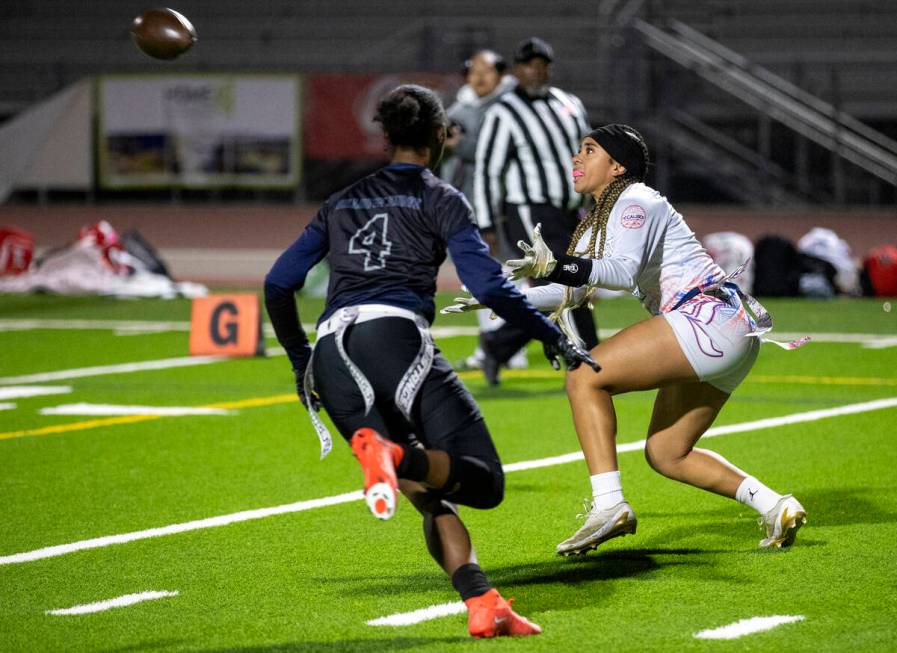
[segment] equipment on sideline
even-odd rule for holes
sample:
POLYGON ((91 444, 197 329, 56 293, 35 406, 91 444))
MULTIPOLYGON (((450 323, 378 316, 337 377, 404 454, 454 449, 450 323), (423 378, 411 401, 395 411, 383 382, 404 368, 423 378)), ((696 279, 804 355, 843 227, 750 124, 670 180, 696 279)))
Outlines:
POLYGON ((11 226, 0 227, 0 275, 18 275, 27 272, 31 264, 34 252, 34 239, 30 233, 22 229, 11 226))
POLYGON ((862 275, 864 294, 878 296, 897 296, 897 246, 891 245, 881 245, 870 250, 864 257, 862 275))
POLYGON ((190 21, 184 16, 175 10, 167 8, 157 8, 148 10, 141 15, 135 18, 130 32, 133 40, 139 49, 152 58, 164 60, 173 60, 191 48, 197 39, 196 31, 190 21))

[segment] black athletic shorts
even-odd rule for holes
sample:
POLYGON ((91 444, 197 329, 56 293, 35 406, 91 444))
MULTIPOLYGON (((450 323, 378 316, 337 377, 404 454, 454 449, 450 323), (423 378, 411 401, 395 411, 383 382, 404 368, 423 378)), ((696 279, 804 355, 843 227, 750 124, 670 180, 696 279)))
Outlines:
POLYGON ((417 325, 411 320, 400 317, 383 317, 348 326, 343 338, 344 349, 349 357, 370 382, 375 394, 375 404, 369 413, 364 415, 364 398, 337 350, 335 334, 327 334, 316 343, 313 360, 314 383, 323 405, 335 426, 347 441, 360 427, 369 427, 392 440, 414 445, 418 442, 428 449, 441 450, 460 456, 470 456, 500 467, 499 459, 480 411, 473 398, 441 353, 436 349, 432 366, 414 401, 409 422, 394 403, 395 392, 400 381, 420 350, 421 338, 417 325))

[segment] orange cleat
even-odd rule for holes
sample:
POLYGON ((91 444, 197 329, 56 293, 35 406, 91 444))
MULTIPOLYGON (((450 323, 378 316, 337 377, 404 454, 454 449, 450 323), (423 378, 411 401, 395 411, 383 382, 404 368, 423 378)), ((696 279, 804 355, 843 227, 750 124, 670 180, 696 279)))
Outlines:
POLYGON ((353 453, 360 463, 364 471, 364 483, 366 503, 375 517, 384 520, 391 518, 396 511, 397 479, 395 469, 403 458, 403 449, 380 435, 374 430, 369 428, 360 428, 353 435, 350 442, 353 453))
POLYGON ((484 594, 465 600, 468 610, 468 629, 471 635, 476 638, 489 638, 499 636, 521 636, 536 635, 541 633, 541 627, 514 612, 512 608, 513 599, 505 600, 494 587, 484 594))

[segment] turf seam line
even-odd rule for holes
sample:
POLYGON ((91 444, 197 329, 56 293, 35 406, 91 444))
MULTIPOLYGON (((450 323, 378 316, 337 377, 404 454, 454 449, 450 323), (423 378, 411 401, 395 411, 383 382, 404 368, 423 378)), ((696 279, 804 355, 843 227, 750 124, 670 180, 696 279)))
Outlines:
MULTIPOLYGON (((105 536, 8 555, 0 556, 0 565, 24 563, 68 554, 83 550, 106 547, 111 545, 238 523, 281 514, 286 514, 362 500, 364 494, 360 491, 346 493, 271 507, 244 511, 127 533, 105 536)), ((713 437, 841 416, 897 407, 897 397, 846 405, 838 407, 715 427, 709 430, 703 437, 713 437)), ((507 473, 567 463, 582 459, 582 452, 574 452, 565 455, 504 465, 503 469, 507 473)), ((617 452, 624 452, 642 449, 645 440, 618 445, 617 452)), ((151 418, 155 416, 135 416, 121 419, 151 418)))

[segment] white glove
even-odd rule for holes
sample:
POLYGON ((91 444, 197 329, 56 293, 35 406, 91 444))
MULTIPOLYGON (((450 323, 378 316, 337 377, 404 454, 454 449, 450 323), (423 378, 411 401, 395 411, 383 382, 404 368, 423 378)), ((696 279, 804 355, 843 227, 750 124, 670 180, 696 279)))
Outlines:
MULTIPOLYGON (((487 308, 486 306, 480 303, 476 299, 469 295, 453 298, 454 303, 445 307, 440 310, 440 314, 464 313, 487 308)), ((466 288, 462 288, 462 290, 467 293, 466 288)))
POLYGON ((525 277, 536 278, 545 277, 553 271, 557 263, 552 252, 545 243, 541 236, 541 223, 535 226, 533 233, 533 241, 532 246, 523 240, 518 241, 518 246, 524 254, 524 258, 508 260, 504 263, 511 271, 510 279, 517 280, 525 277))

